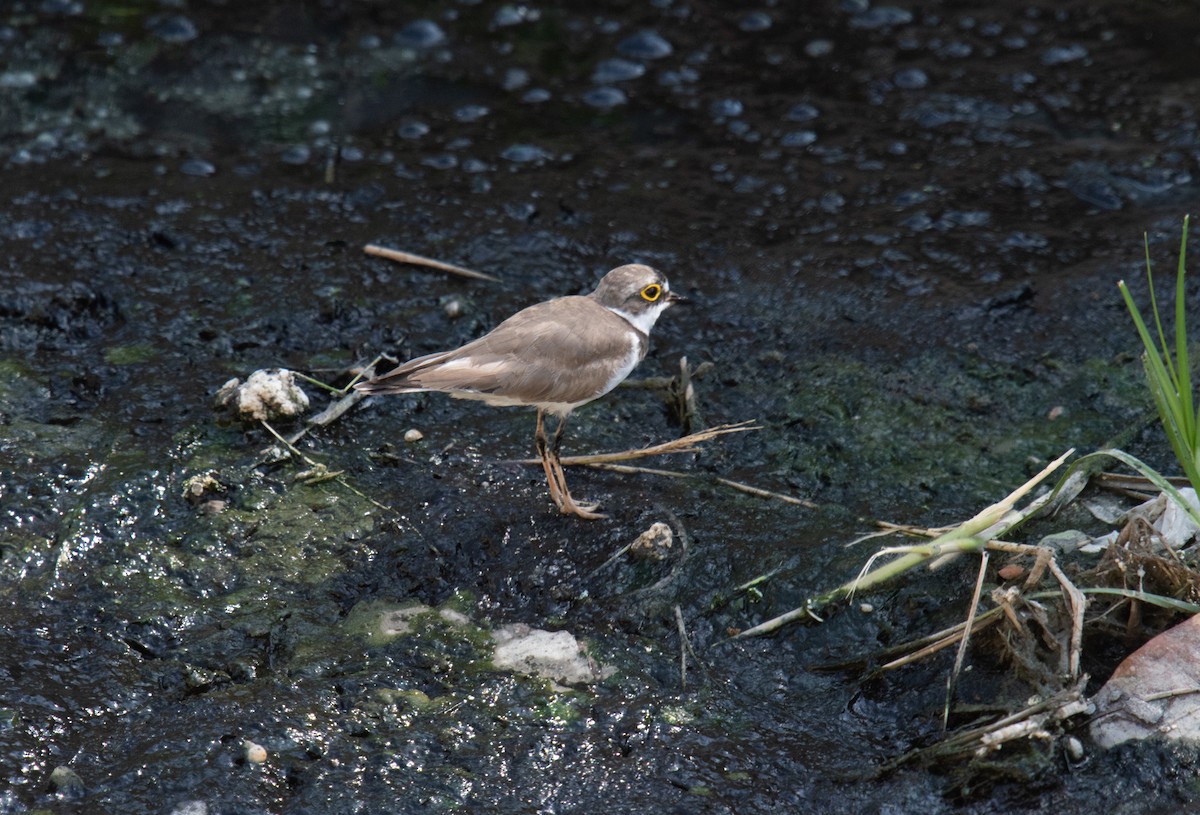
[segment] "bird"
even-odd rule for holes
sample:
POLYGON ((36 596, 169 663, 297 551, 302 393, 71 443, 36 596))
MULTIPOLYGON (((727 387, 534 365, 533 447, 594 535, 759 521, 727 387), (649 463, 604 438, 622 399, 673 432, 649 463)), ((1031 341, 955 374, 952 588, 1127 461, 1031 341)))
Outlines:
POLYGON ((649 333, 665 309, 686 299, 670 291, 669 281, 661 272, 645 264, 622 264, 606 273, 591 294, 560 297, 525 307, 482 336, 458 348, 415 358, 381 375, 356 384, 356 390, 372 395, 443 392, 453 397, 481 401, 494 406, 526 406, 536 408, 535 447, 547 479, 550 496, 561 513, 589 520, 607 517, 595 511, 599 504, 575 502, 568 489, 560 458, 560 446, 567 419, 574 410, 610 392, 629 375, 647 354, 649 333), (551 440, 546 437, 546 415, 558 419, 551 440))

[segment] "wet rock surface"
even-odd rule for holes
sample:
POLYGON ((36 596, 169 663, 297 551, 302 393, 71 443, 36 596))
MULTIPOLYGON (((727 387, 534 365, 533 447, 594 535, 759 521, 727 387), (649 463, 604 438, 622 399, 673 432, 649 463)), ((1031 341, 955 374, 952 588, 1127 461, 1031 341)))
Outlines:
MULTIPOLYGON (((1126 745, 1075 768, 971 789, 919 769, 873 777, 882 762, 937 732, 946 662, 867 682, 806 668, 961 620, 969 569, 871 596, 872 614, 850 609, 764 642, 717 643, 858 571, 861 552, 841 548, 879 517, 934 525, 972 515, 1068 447, 1097 448, 1148 410, 1117 278, 1140 279, 1142 233, 1162 263, 1172 258, 1183 213, 1197 198, 1197 19, 1185 4, 1061 3, 983 9, 945 2, 876 6, 861 2, 733 8, 725 4, 375 4, 87 3, 14 1, 0 8, 0 541, 0 810, 172 812, 419 810, 866 811, 1090 812, 1099 793, 1118 811, 1175 810, 1192 800, 1197 758, 1183 749, 1126 745), (405 358, 462 344, 529 302, 589 290, 604 270, 631 260, 659 266, 694 305, 665 315, 638 376, 671 375, 682 356, 716 365, 695 389, 708 423, 758 418, 764 429, 662 464, 698 474, 687 480, 573 470, 572 488, 603 503, 612 520, 588 525, 552 513, 540 469, 510 462, 532 454, 532 416, 422 394, 371 403, 304 437, 300 451, 341 477, 295 479, 302 466, 279 461, 264 430, 217 423, 209 403, 222 382, 280 366, 345 385, 351 369, 384 351, 405 358), (583 690, 480 667, 477 642, 449 624, 437 637, 372 638, 352 624, 372 602, 460 607, 473 620, 572 632, 612 674, 583 690), (502 276, 503 285, 467 282, 362 255, 366 242, 396 246, 502 276), (677 542, 662 560, 623 560, 597 573, 612 553, 666 518, 677 542), (811 510, 728 491, 713 474, 814 500, 811 510), (681 687, 676 606, 700 658, 681 687), (760 594, 724 603, 733 587, 778 567, 760 594)), ((652 391, 620 390, 573 417, 568 451, 621 449, 669 439, 680 431, 652 391)), ((1007 684, 983 669, 962 688, 969 701, 995 701, 1007 684)), ((1150 432, 1134 448, 1151 460, 1170 455, 1150 432)))

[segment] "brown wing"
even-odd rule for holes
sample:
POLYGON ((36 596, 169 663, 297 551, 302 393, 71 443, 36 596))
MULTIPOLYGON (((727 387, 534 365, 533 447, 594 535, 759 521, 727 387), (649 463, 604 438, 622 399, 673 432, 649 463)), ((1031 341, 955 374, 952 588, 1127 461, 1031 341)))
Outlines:
POLYGON ((364 385, 371 393, 395 393, 416 390, 465 391, 511 398, 527 403, 549 402, 578 403, 594 399, 606 391, 614 361, 625 361, 632 351, 640 359, 646 351, 645 336, 630 332, 628 322, 588 298, 575 296, 537 304, 515 314, 486 335, 455 350, 415 359, 364 385), (631 337, 636 338, 636 348, 631 345, 631 337))

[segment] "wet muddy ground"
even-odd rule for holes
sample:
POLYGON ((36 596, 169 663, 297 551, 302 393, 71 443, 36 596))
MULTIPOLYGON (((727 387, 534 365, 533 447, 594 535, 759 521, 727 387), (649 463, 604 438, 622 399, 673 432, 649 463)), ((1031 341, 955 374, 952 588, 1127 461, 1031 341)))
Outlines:
MULTIPOLYGON (((1071 446, 1089 452, 1148 418, 1135 337, 1114 283, 1127 277, 1142 296, 1142 233, 1164 272, 1172 268, 1182 218, 1197 200, 1200 23, 1187 3, 1022 3, 993 8, 962 3, 638 4, 90 2, 14 0, 0 17, 0 812, 765 812, 1091 812, 1101 794, 1114 812, 1175 811, 1196 799, 1195 751, 1139 744, 1069 762, 1055 746, 999 773, 949 766, 876 773, 888 760, 937 736, 950 656, 875 680, 811 667, 916 637, 963 618, 973 565, 890 588, 771 639, 722 645, 720 641, 854 575, 869 550, 842 547, 881 519, 935 525, 966 519, 1071 446), (572 469, 572 489, 603 504, 611 519, 590 524, 554 515, 539 467, 512 463, 532 454, 533 416, 425 394, 366 403, 300 444, 346 482, 297 483, 303 465, 265 461, 266 431, 219 421, 210 401, 225 380, 279 365, 345 384, 346 370, 384 352, 403 359, 466 342, 529 302, 589 290, 606 269, 633 260, 658 266, 693 303, 660 319, 639 376, 671 376, 682 358, 714 365, 696 389, 706 425, 755 419, 763 429, 713 442, 703 453, 650 463, 693 473, 689 480, 572 469), (509 622, 572 632, 613 675, 566 691, 488 664, 487 629, 509 622), (372 241, 495 273, 503 284, 467 282, 362 255, 372 241), (677 544, 666 562, 605 561, 657 520, 673 526, 677 544), (367 635, 377 611, 416 602, 447 611, 406 636, 367 635), (717 476, 810 500, 815 509, 733 492, 717 476), (698 655, 681 683, 676 608, 698 655), (773 569, 781 570, 751 595, 733 588, 773 569)), ((624 388, 573 416, 565 452, 620 450, 681 435, 658 393, 624 388)), ((1027 691, 981 654, 959 693, 967 703, 1005 703, 1027 691)), ((1162 465, 1170 454, 1152 427, 1135 433, 1128 448, 1162 465)), ((1099 649, 1086 667, 1098 685, 1122 654, 1099 649)))

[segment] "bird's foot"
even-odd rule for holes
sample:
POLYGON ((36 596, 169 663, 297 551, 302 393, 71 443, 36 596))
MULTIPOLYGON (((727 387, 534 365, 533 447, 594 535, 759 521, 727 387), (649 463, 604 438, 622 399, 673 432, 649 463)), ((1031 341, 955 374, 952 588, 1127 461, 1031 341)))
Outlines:
POLYGON ((564 500, 558 504, 560 510, 563 514, 572 515, 587 520, 595 520, 608 518, 608 516, 594 511, 599 508, 600 504, 587 502, 583 503, 578 503, 567 493, 564 500))
POLYGON ((573 499, 567 486, 562 465, 556 452, 546 452, 544 443, 539 440, 539 451, 546 476, 551 498, 562 514, 571 515, 587 520, 596 520, 606 518, 604 514, 594 511, 599 507, 599 503, 578 503, 573 499))

